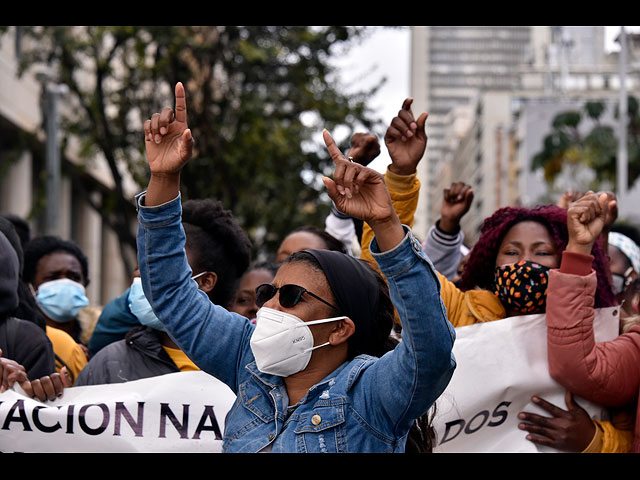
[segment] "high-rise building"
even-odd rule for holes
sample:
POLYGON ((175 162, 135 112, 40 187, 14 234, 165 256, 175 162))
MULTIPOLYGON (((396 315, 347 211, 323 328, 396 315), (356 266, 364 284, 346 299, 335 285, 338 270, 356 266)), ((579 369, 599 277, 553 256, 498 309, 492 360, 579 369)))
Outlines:
POLYGON ((532 27, 450 26, 414 26, 412 30, 412 54, 411 91, 414 98, 414 110, 430 112, 427 123, 428 145, 426 155, 419 167, 419 176, 423 184, 415 225, 418 232, 423 231, 435 220, 429 212, 433 203, 432 193, 440 195, 435 191, 439 170, 446 151, 444 143, 447 114, 456 106, 467 104, 479 91, 518 88, 520 80, 517 67, 532 59, 532 27))
MULTIPOLYGON (((428 144, 427 151, 417 173, 423 185, 415 221, 417 235, 424 235, 429 227, 437 218, 442 188, 443 164, 452 155, 446 139, 452 136, 447 132, 451 119, 450 114, 456 107, 472 104, 482 94, 488 92, 515 92, 524 90, 553 95, 581 87, 573 84, 577 77, 571 74, 575 68, 592 68, 605 62, 604 41, 604 27, 456 26, 416 26, 411 28, 411 91, 414 98, 414 110, 430 112, 427 124, 428 144)), ((496 132, 482 132, 482 125, 475 125, 475 134, 479 139, 482 135, 496 132)), ((482 161, 483 151, 479 150, 475 158, 468 160, 475 163, 482 161)), ((492 200, 484 204, 494 206, 496 201, 492 200)), ((471 183, 471 179, 453 178, 471 183)))

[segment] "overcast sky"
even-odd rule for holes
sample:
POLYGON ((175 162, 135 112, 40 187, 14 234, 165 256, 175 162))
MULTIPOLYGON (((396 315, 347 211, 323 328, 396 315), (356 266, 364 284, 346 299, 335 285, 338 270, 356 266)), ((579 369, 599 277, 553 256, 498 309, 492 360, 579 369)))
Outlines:
MULTIPOLYGON (((410 48, 410 33, 408 27, 402 28, 369 27, 371 31, 363 42, 350 48, 348 55, 340 59, 337 64, 342 71, 342 75, 346 82, 354 83, 354 89, 363 89, 379 84, 382 78, 386 78, 386 82, 375 97, 371 99, 370 107, 378 112, 378 116, 388 123, 396 115, 402 104, 403 100, 409 96, 410 48)), ((390 160, 380 138, 381 145, 381 154, 371 167, 383 172, 390 160)))

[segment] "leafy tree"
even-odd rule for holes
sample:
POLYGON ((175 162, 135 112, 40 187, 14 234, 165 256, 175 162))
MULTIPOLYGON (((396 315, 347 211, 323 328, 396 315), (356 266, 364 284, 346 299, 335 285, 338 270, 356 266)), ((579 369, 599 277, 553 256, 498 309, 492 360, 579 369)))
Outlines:
MULTIPOLYGON (((575 110, 562 112, 555 116, 552 122, 551 131, 543 140, 542 148, 532 159, 531 170, 544 169, 545 180, 551 185, 565 165, 582 165, 590 168, 595 172, 596 182, 589 187, 597 190, 601 184, 616 185, 616 177, 618 140, 615 127, 602 123, 601 118, 607 107, 604 102, 586 102, 582 110, 575 110), (585 134, 581 133, 581 123, 584 118, 590 118, 595 125, 585 134)), ((637 98, 630 96, 628 100, 628 145, 629 187, 633 184, 640 174, 640 117, 637 98)), ((616 106, 614 117, 618 118, 618 110, 616 106)))
POLYGON ((147 182, 142 129, 143 121, 164 106, 173 104, 173 85, 181 80, 187 90, 189 125, 197 142, 195 156, 182 173, 183 198, 216 197, 232 210, 260 248, 269 251, 296 225, 321 224, 328 211, 328 202, 317 176, 328 173, 332 164, 316 135, 324 128, 333 129, 342 124, 350 132, 359 127, 374 130, 377 124, 365 102, 377 88, 344 95, 329 63, 334 47, 347 46, 363 33, 356 27, 254 26, 95 26, 79 27, 41 26, 21 28, 22 41, 21 72, 38 65, 50 65, 58 83, 64 83, 71 89, 62 112, 61 128, 67 138, 78 138, 85 169, 98 156, 105 158, 115 185, 111 190, 77 181, 108 224, 116 231, 122 244, 135 248, 135 215, 130 198, 126 198, 123 185, 127 171, 142 188, 147 182), (99 200, 90 193, 100 191, 99 200))

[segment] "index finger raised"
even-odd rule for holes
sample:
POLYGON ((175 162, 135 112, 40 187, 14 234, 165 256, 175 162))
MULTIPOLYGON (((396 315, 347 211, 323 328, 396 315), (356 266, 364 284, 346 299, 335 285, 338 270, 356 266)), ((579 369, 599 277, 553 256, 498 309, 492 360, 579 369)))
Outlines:
POLYGON ((406 110, 410 111, 411 110, 411 106, 413 102, 413 98, 411 97, 404 99, 402 106, 402 110, 406 110))
POLYGON ((187 117, 186 96, 184 87, 182 83, 178 82, 175 87, 175 119, 179 122, 186 123, 187 117))
POLYGON ((323 138, 328 151, 335 164, 342 160, 346 161, 344 156, 336 144, 329 132, 325 129, 323 132, 323 138))

